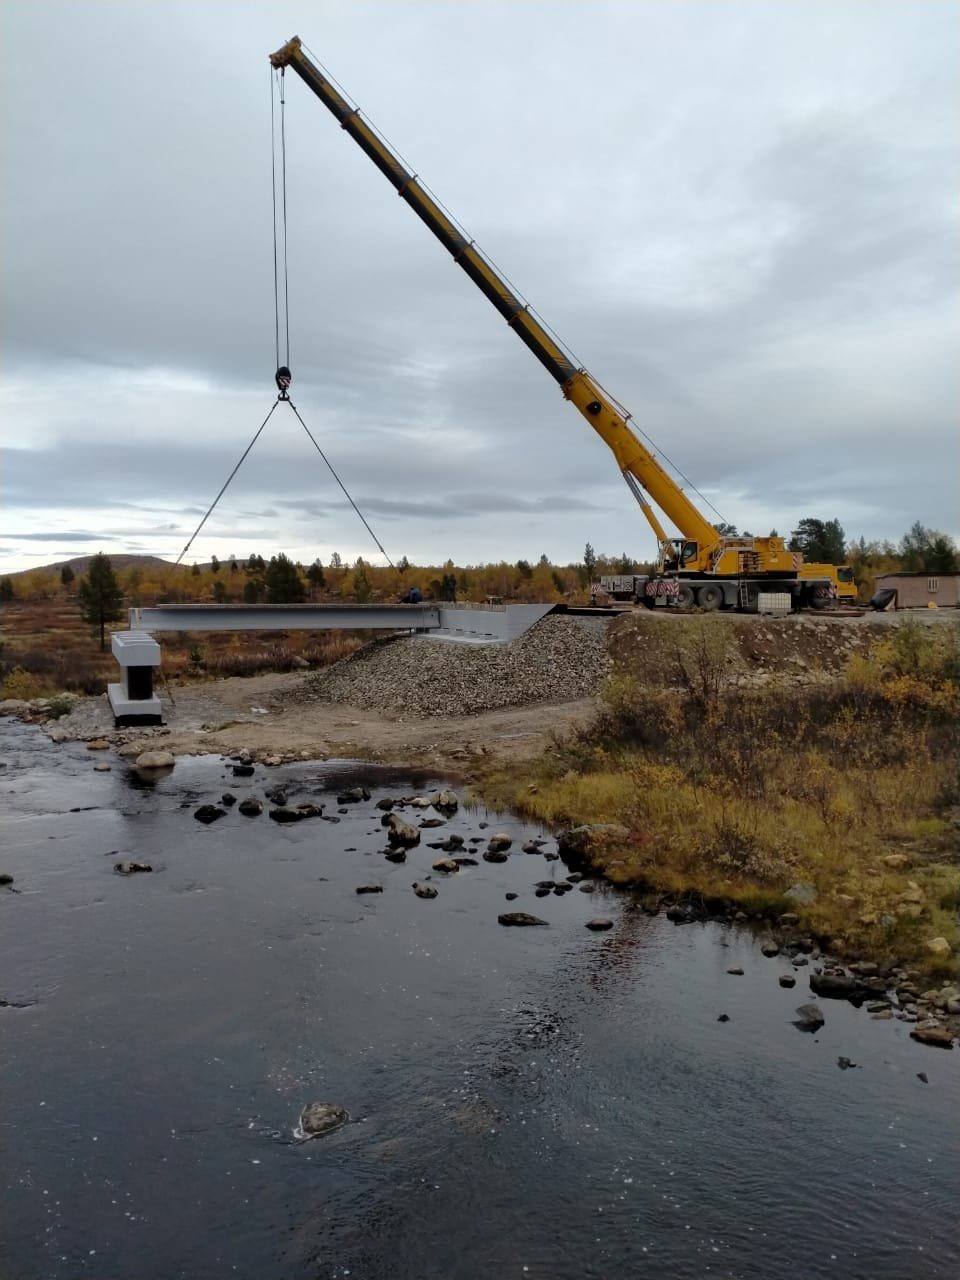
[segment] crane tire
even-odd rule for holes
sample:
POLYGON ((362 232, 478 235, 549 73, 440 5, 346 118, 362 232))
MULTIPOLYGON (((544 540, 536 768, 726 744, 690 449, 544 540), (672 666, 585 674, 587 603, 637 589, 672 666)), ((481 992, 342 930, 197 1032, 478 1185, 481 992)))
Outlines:
POLYGON ((697 592, 697 603, 702 610, 712 611, 722 607, 724 600, 723 588, 715 583, 710 583, 700 587, 697 592))
POLYGON ((695 603, 696 598, 693 586, 689 583, 685 582, 681 582, 678 587, 676 598, 677 606, 683 608, 691 608, 695 603))

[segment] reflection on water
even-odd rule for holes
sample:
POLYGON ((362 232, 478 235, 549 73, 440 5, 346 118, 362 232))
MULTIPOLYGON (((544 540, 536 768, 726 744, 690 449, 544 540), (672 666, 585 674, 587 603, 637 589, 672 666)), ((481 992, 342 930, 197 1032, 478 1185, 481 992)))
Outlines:
MULTIPOLYGON (((82 746, 53 748, 32 728, 3 727, 5 858, 19 893, 4 893, 0 998, 27 1006, 3 1008, 4 1275, 14 1277, 417 1277, 787 1277, 951 1277, 956 1274, 960 1139, 956 1102, 960 1055, 915 1046, 901 1024, 877 1023, 842 1002, 828 1002, 823 1031, 803 1037, 789 1023, 806 990, 778 988, 778 962, 762 959, 748 937, 718 925, 675 927, 607 891, 533 899, 534 881, 564 878, 564 864, 526 855, 436 878, 438 899, 421 901, 410 890, 437 855, 423 844, 400 866, 385 862, 377 798, 428 784, 369 766, 288 766, 237 779, 218 758, 181 761, 173 773, 144 786, 121 761, 100 775, 82 746), (191 808, 229 790, 239 797, 283 781, 292 804, 320 797, 339 824, 314 819, 289 827, 230 813, 208 828, 194 821, 191 808), (330 1136, 303 1144, 292 1137, 302 1104, 316 1099, 345 1105, 352 1121, 330 1136), (500 929, 505 892, 552 924, 549 929, 500 929), (337 815, 336 790, 362 779, 373 799, 337 815), (112 874, 116 851, 152 863, 155 873, 125 879, 112 874), (598 913, 616 918, 610 934, 589 934, 582 923, 598 913), (383 895, 356 896, 357 885, 382 882, 383 895), (856 1072, 836 1069, 841 1053, 863 1065, 856 1072)), ((485 814, 460 811, 438 834, 477 835, 485 814)), ((539 833, 509 816, 489 820, 519 841, 539 833)))

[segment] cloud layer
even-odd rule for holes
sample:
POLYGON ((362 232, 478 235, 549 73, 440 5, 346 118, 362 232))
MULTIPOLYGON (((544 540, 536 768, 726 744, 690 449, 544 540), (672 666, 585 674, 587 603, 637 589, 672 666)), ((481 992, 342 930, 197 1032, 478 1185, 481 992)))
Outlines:
MULTIPOLYGON (((548 24, 539 5, 427 6, 404 3, 331 5, 250 7, 212 4, 78 4, 4 7, 7 198, 5 204, 4 565, 18 568, 106 546, 176 555, 271 404, 274 361, 267 53, 297 29, 606 386, 730 521, 753 529, 788 528, 802 515, 838 516, 850 534, 897 537, 914 518, 958 532, 955 504, 958 253, 952 186, 959 150, 951 5, 713 2, 555 5, 548 24)), ((579 556, 584 544, 649 555, 651 536, 606 451, 519 342, 296 77, 288 77, 291 351, 296 402, 390 552, 423 560, 579 556)), ((368 555, 369 540, 293 417, 276 415, 194 548, 198 558, 283 549, 302 558, 368 555)))

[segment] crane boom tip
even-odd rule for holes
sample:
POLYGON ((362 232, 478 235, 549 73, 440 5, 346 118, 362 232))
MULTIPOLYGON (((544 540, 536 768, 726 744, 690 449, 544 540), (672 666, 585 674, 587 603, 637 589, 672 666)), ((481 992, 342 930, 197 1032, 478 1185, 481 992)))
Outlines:
POLYGON ((302 42, 300 38, 295 35, 278 50, 269 56, 270 63, 276 68, 282 68, 289 64, 300 50, 302 42))

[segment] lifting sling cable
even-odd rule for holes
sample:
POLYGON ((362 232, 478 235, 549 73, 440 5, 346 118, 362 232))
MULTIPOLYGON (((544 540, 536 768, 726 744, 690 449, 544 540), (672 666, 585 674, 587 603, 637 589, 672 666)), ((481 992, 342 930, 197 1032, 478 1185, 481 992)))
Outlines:
POLYGON ((287 402, 349 503, 391 568, 395 565, 330 461, 287 393, 291 378, 289 368, 289 322, 287 250, 285 104, 282 69, 279 76, 281 173, 281 214, 282 238, 278 237, 277 202, 277 167, 273 72, 271 68, 271 114, 274 284, 275 298, 275 352, 278 365, 276 379, 280 393, 182 550, 175 563, 179 565, 211 515, 280 403, 287 402), (280 312, 280 263, 282 259, 285 364, 280 365, 280 312))
POLYGON ((229 475, 188 541, 183 548, 175 563, 179 565, 211 514, 244 461, 251 451, 254 445, 280 402, 280 397, 278 397, 229 475))

